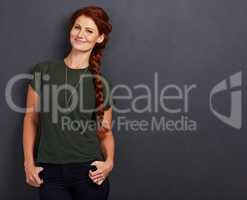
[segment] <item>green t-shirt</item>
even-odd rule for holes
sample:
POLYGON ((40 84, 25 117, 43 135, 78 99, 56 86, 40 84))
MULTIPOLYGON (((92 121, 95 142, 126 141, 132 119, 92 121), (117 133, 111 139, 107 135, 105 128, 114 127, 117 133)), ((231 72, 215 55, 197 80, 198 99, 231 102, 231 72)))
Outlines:
MULTIPOLYGON (((94 79, 91 75, 93 74, 89 68, 75 69, 70 68, 65 64, 63 59, 42 62, 35 65, 32 70, 33 77, 30 82, 30 84, 35 91, 39 94, 40 98, 39 123, 37 131, 34 152, 34 157, 36 162, 51 163, 56 163, 61 164, 65 163, 86 162, 92 160, 103 160, 104 158, 100 148, 100 142, 96 134, 96 115, 95 110, 86 112, 85 109, 96 109, 96 97, 94 79), (75 87, 75 91, 65 90, 64 87, 67 73, 67 83, 75 87), (75 108, 70 111, 64 112, 62 109, 71 104, 73 100, 75 103, 75 108), (82 78, 79 83, 80 76, 82 78), (76 96, 78 97, 76 102, 76 96), (66 100, 68 101, 66 105, 66 100)), ((111 83, 103 74, 102 76, 107 83, 103 85, 103 93, 106 109, 110 108, 113 102, 110 95, 111 83)))

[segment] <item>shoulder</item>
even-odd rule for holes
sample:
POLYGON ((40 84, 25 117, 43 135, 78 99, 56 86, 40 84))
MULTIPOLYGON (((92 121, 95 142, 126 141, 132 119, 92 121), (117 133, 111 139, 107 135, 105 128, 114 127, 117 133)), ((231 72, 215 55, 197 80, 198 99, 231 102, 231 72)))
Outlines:
POLYGON ((33 72, 40 72, 44 73, 49 71, 49 69, 54 67, 55 66, 59 64, 60 60, 56 59, 51 59, 53 60, 45 60, 37 63, 33 66, 32 71, 33 72))

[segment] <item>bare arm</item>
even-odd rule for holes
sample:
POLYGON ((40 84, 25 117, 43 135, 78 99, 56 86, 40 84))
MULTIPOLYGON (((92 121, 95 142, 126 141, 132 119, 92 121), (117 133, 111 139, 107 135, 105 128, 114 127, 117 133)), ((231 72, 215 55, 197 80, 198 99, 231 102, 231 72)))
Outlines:
POLYGON ((112 131, 112 108, 110 108, 104 112, 103 123, 102 121, 103 126, 104 126, 110 129, 104 136, 105 137, 99 137, 100 139, 101 149, 104 155, 105 159, 106 162, 112 167, 113 167, 114 161, 114 155, 115 143, 112 131))
POLYGON ((112 108, 110 108, 104 112, 104 115, 102 125, 110 130, 104 134, 102 134, 104 135, 98 134, 99 141, 100 139, 100 144, 103 155, 104 153, 105 161, 95 161, 90 164, 96 165, 97 169, 96 171, 91 171, 90 169, 89 176, 93 181, 99 185, 100 185, 112 170, 114 163, 114 153, 115 143, 113 135, 111 130, 112 126, 112 108))
POLYGON ((36 110, 37 105, 38 107, 39 98, 38 94, 34 91, 32 87, 29 85, 27 94, 26 103, 26 107, 27 109, 24 117, 23 124, 23 142, 24 160, 24 164, 26 175, 26 182, 31 185, 37 187, 42 183, 42 181, 39 177, 38 174, 42 169, 41 167, 37 167, 35 166, 34 157, 33 153, 36 135, 37 128, 38 124, 39 114, 38 110, 36 110))
POLYGON ((36 113, 35 107, 38 103, 38 98, 39 98, 38 94, 34 91, 30 85, 29 85, 27 94, 26 103, 26 108, 30 109, 30 111, 25 113, 23 124, 23 140, 24 160, 24 165, 27 164, 34 164, 34 157, 33 152, 36 135, 37 126, 38 126, 39 113, 37 111, 36 113))

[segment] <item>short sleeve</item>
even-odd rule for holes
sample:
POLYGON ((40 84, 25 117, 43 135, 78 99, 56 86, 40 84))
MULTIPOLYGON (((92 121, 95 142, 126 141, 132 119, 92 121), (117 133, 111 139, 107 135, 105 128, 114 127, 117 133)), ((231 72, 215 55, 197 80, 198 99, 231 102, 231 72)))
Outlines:
POLYGON ((115 101, 112 96, 112 84, 108 77, 103 76, 102 82, 103 86, 104 103, 104 110, 107 110, 115 104, 115 101))
POLYGON ((40 95, 41 95, 42 81, 42 69, 40 64, 37 64, 32 68, 31 73, 32 77, 31 78, 29 82, 29 83, 34 90, 40 95))

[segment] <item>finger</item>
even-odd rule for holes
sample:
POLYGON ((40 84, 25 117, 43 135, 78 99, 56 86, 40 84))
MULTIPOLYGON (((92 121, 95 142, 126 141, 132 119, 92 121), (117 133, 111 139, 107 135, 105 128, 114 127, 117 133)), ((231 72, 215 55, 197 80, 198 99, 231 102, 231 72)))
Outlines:
POLYGON ((105 176, 101 175, 99 176, 94 177, 90 178, 94 181, 97 181, 105 178, 103 177, 105 176))
POLYGON ((93 179, 92 181, 97 184, 99 183, 100 179, 93 179))
POLYGON ((39 175, 42 170, 43 172, 44 168, 42 167, 37 167, 37 173, 35 174, 35 178, 36 176, 40 184, 43 183, 43 179, 41 179, 39 175))
POLYGON ((27 184, 35 187, 39 187, 40 186, 36 183, 35 182, 32 178, 30 178, 26 181, 27 183, 27 184))
POLYGON ((93 182, 97 182, 97 180, 101 177, 90 177, 90 178, 93 182))
POLYGON ((94 180, 93 181, 97 179, 97 177, 89 175, 90 179, 94 180))
POLYGON ((90 170, 89 172, 91 176, 93 176, 98 175, 104 173, 99 169, 95 171, 94 172, 90 170))
POLYGON ((103 183, 104 179, 99 179, 99 181, 98 179, 96 183, 99 185, 101 185, 103 183))
POLYGON ((32 184, 36 184, 34 178, 35 177, 30 176, 28 179, 28 183, 32 184))
POLYGON ((44 168, 42 167, 38 167, 36 168, 38 173, 44 170, 44 168))
POLYGON ((105 181, 103 180, 101 180, 97 183, 100 185, 105 181))
POLYGON ((90 164, 91 165, 96 165, 97 168, 98 161, 95 161, 90 164))
POLYGON ((39 184, 43 182, 44 181, 40 178, 39 173, 38 173, 34 174, 35 181, 36 180, 37 180, 39 184))
POLYGON ((98 175, 100 176, 91 177, 94 179, 101 179, 105 177, 102 175, 98 175))
POLYGON ((38 176, 38 174, 35 174, 33 175, 35 183, 37 183, 39 185, 43 183, 43 180, 39 178, 41 177, 38 176))
POLYGON ((99 182, 101 182, 105 180, 105 177, 101 176, 103 177, 100 177, 96 180, 99 182))
POLYGON ((94 179, 104 176, 104 174, 102 172, 101 174, 93 175, 95 176, 89 175, 89 176, 94 179))

